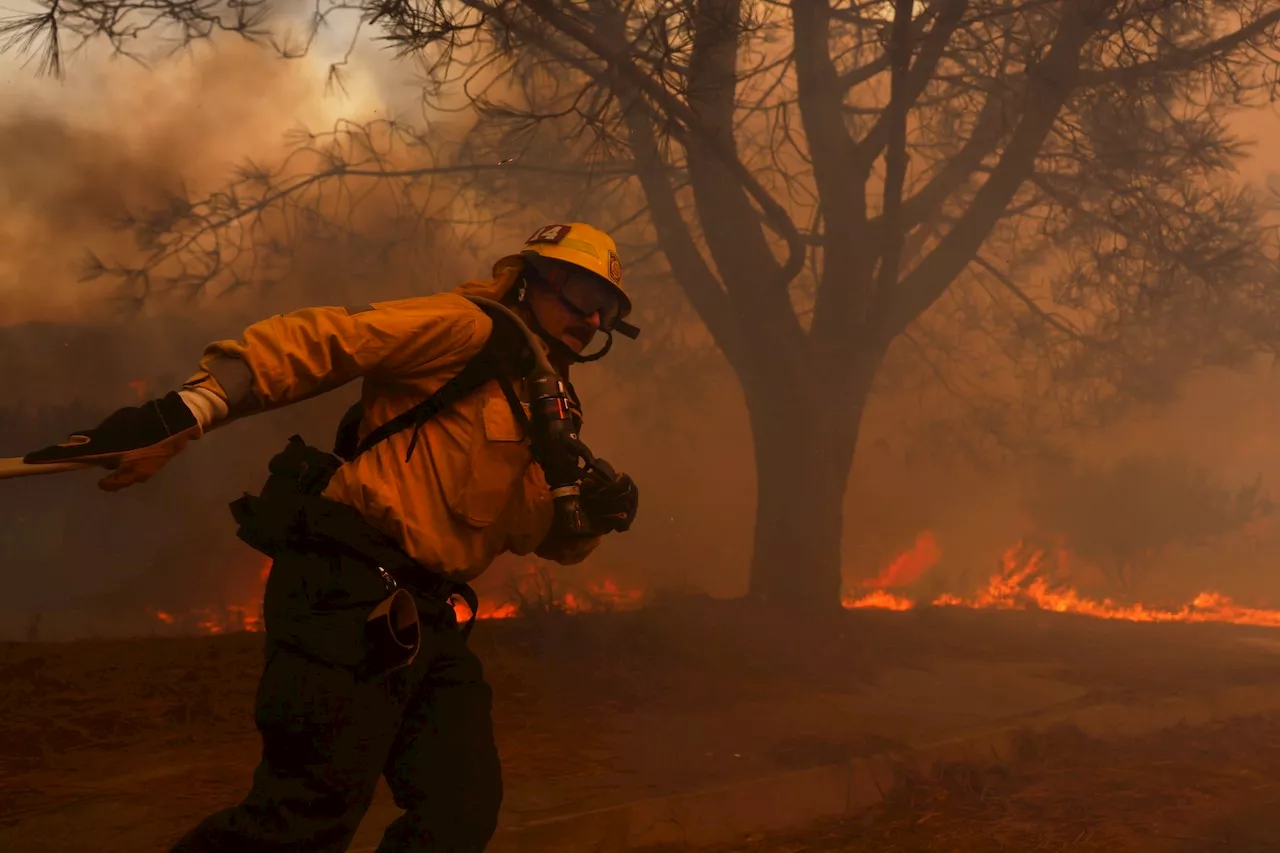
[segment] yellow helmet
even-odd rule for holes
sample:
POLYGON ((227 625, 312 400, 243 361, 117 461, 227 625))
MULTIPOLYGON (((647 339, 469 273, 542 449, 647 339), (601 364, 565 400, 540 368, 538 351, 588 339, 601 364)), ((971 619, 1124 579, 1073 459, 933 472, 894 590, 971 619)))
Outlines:
POLYGON ((553 224, 541 228, 526 240, 521 254, 530 254, 570 264, 590 272, 612 287, 618 296, 621 304, 621 316, 626 317, 633 307, 623 288, 623 271, 615 242, 609 235, 585 223, 575 222, 566 224, 553 224))

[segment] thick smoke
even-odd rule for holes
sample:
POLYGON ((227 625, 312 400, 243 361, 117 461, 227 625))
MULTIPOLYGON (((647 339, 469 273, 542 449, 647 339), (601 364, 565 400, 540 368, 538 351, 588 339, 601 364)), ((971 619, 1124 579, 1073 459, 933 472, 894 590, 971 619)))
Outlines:
MULTIPOLYGON (((248 321, 310 301, 342 301, 341 271, 316 262, 302 246, 298 274, 268 294, 189 305, 175 302, 129 317, 112 297, 118 284, 108 279, 80 281, 81 259, 88 250, 109 263, 136 263, 141 254, 131 235, 119 227, 124 216, 154 209, 176 195, 204 193, 225 183, 236 163, 249 159, 271 163, 285 152, 285 133, 298 126, 327 127, 340 115, 369 116, 379 105, 354 81, 348 81, 349 98, 326 97, 323 68, 309 62, 279 62, 260 50, 233 43, 148 70, 122 64, 77 66, 68 84, 28 81, 0 105, 0 186, 7 201, 0 215, 0 455, 18 455, 93 423, 115 408, 173 388, 192 372, 206 341, 235 335, 248 321)), ((91 475, 6 482, 0 492, 6 522, 0 530, 0 552, 10 572, 1 622, 8 636, 25 630, 33 613, 44 612, 44 632, 58 634, 56 614, 75 607, 63 629, 75 632, 96 630, 87 613, 212 604, 225 595, 234 599, 245 577, 256 577, 257 556, 234 540, 225 504, 239 492, 259 486, 266 460, 277 441, 312 422, 329 429, 352 393, 238 426, 232 439, 214 433, 147 487, 110 497, 94 488, 91 475)), ((362 299, 394 297, 407 283, 387 282, 384 291, 362 299)), ((96 617, 101 631, 137 629, 96 617)))

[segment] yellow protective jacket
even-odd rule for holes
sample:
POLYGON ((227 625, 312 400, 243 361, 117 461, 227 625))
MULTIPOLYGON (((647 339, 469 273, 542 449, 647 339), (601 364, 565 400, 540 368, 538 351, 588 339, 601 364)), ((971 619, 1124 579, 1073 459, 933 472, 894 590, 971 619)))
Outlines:
MULTIPOLYGON (((413 559, 465 582, 482 573, 500 553, 533 554, 565 564, 581 562, 600 540, 563 541, 551 536, 552 503, 544 477, 497 381, 491 380, 474 393, 422 425, 412 457, 405 462, 412 429, 393 435, 337 470, 323 496, 356 508, 370 524, 396 539, 413 559)), ((452 293, 377 303, 355 308, 311 308, 272 317, 249 326, 239 340, 214 342, 207 347, 199 371, 183 387, 206 387, 227 400, 232 418, 281 407, 330 391, 358 378, 363 380, 361 436, 427 398, 480 352, 493 321, 461 293, 498 296, 509 287, 519 268, 499 263, 493 281, 471 281, 452 293)))

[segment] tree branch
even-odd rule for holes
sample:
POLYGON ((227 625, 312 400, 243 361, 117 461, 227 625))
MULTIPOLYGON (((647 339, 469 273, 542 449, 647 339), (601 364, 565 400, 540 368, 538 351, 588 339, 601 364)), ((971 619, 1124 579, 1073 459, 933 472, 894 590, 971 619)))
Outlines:
MULTIPOLYGON (((876 284, 877 298, 883 298, 897 282, 905 238, 905 232, 902 214, 904 187, 908 162, 907 142, 908 94, 905 90, 910 69, 912 52, 911 25, 914 0, 896 0, 890 50, 892 58, 891 96, 883 121, 886 128, 886 170, 883 194, 883 222, 879 271, 876 284)), ((966 5, 967 0, 958 0, 949 8, 966 5)))
MULTIPOLYGON (((958 27, 969 7, 970 0, 945 0, 942 10, 938 15, 936 23, 925 36, 921 44, 920 54, 902 82, 900 96, 906 110, 919 99, 934 76, 952 35, 958 27)), ((855 168, 864 174, 869 173, 873 164, 888 140, 889 128, 889 114, 887 109, 856 145, 853 152, 855 168)), ((909 32, 902 38, 910 38, 909 32)))
POLYGON ((1096 345, 1098 342, 1084 336, 1079 330, 1062 318, 1043 309, 1011 279, 1001 270, 978 253, 972 261, 983 269, 1046 324, 1060 332, 1075 342, 1088 345, 1096 345))
POLYGON ((645 196, 662 251, 690 302, 729 361, 739 367, 745 365, 747 352, 742 340, 742 331, 733 314, 730 298, 703 257, 682 214, 670 184, 662 170, 661 154, 655 141, 653 121, 638 98, 623 111, 638 168, 636 174, 645 196))
POLYGON ((969 138, 960 149, 917 193, 903 202, 903 228, 908 231, 924 221, 926 217, 940 210, 948 198, 971 178, 990 154, 994 152, 1009 129, 1008 114, 1010 106, 1007 96, 992 92, 986 97, 969 138))
POLYGON ((769 298, 761 289, 783 292, 771 279, 779 270, 744 189, 716 151, 735 148, 734 121, 736 101, 738 44, 741 33, 741 0, 703 0, 694 8, 687 88, 688 108, 699 118, 701 132, 689 138, 687 151, 689 174, 708 248, 728 289, 756 302, 769 298))
MULTIPOLYGON (((815 299, 811 336, 823 346, 852 345, 855 336, 848 335, 848 323, 855 321, 856 305, 866 305, 870 297, 870 265, 866 259, 866 234, 867 222, 865 177, 852 169, 853 142, 845 126, 842 111, 843 92, 829 53, 831 13, 827 0, 794 0, 792 7, 797 94, 796 98, 813 166, 813 176, 824 221, 823 257, 824 270, 815 299)), ((834 358, 847 360, 837 353, 834 358)))
MULTIPOLYGON (((661 83, 640 69, 628 54, 617 54, 595 33, 548 0, 525 0, 522 4, 535 12, 540 19, 580 45, 614 69, 619 76, 659 107, 670 120, 683 125, 688 131, 687 146, 694 136, 700 137, 723 162, 725 167, 762 210, 766 223, 787 243, 789 255, 775 277, 777 285, 785 285, 803 268, 804 260, 803 240, 786 210, 750 173, 733 148, 714 138, 714 134, 708 134, 696 112, 680 100, 661 83)), ((477 0, 461 0, 469 6, 501 17, 503 24, 529 32, 497 6, 477 0)), ((597 71, 593 76, 597 79, 602 75, 597 71)))
POLYGON ((1000 159, 958 223, 885 300, 886 323, 881 332, 892 338, 937 300, 978 251, 1024 182, 1033 174, 1038 155, 1060 111, 1077 86, 1081 54, 1084 44, 1104 19, 1100 13, 1107 4, 1106 0, 1082 0, 1061 6, 1065 13, 1048 55, 1028 76, 1024 113, 1000 159))
MULTIPOLYGON (((628 135, 628 143, 636 164, 635 175, 645 196, 660 246, 681 286, 710 333, 731 364, 741 367, 745 364, 747 351, 743 344, 740 326, 735 322, 730 298, 704 259, 685 220, 666 174, 666 168, 657 140, 657 128, 646 101, 628 83, 615 79, 609 83, 617 95, 628 135)), ((624 21, 598 3, 594 5, 603 22, 605 37, 617 43, 625 38, 624 21)))
POLYGON ((1103 70, 1082 71, 1079 79, 1082 86, 1090 88, 1113 85, 1130 85, 1139 81, 1186 70, 1205 60, 1223 55, 1260 36, 1266 35, 1268 29, 1280 25, 1280 8, 1261 16, 1236 31, 1193 48, 1168 47, 1165 56, 1159 59, 1128 66, 1103 70))

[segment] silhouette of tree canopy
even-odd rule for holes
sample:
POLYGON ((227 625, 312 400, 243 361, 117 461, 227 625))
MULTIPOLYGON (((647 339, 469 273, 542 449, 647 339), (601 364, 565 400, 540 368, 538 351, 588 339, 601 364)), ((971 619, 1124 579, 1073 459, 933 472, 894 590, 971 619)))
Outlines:
POLYGON ((1179 458, 1137 455, 1126 457, 1109 466, 1080 465, 1050 469, 1025 505, 1041 531, 1065 545, 1073 555, 1100 567, 1111 581, 1127 591, 1137 577, 1153 568, 1153 562, 1173 547, 1201 546, 1242 530, 1248 524, 1270 515, 1275 506, 1263 490, 1261 480, 1233 491, 1215 480, 1209 471, 1179 458))

